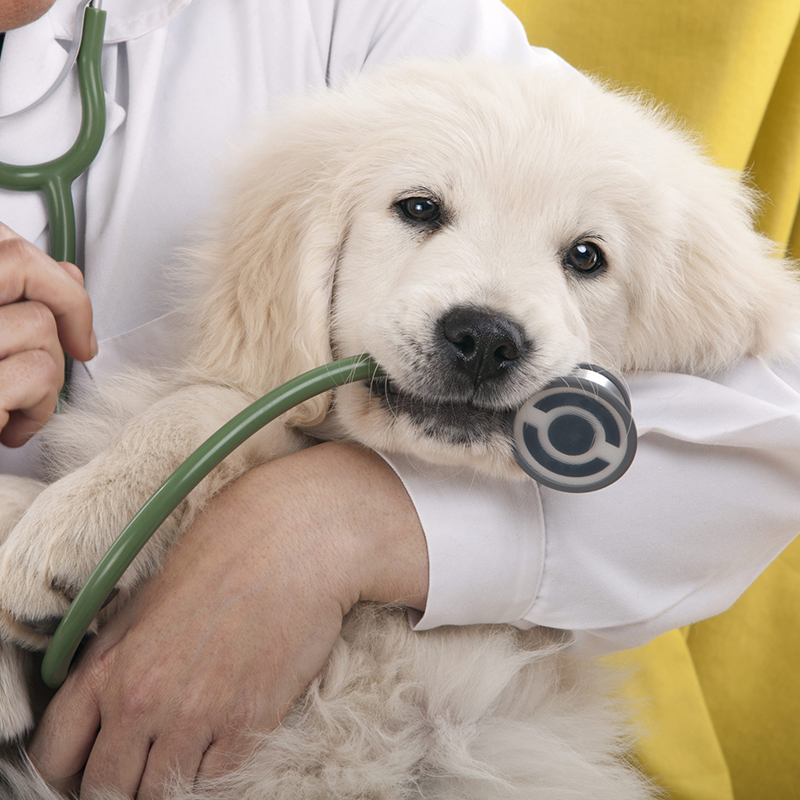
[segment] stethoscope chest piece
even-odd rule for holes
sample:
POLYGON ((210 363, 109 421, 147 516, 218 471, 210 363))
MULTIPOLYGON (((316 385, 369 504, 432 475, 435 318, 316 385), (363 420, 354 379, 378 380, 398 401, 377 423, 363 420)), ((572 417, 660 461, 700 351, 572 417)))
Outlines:
POLYGON ((603 488, 614 482, 626 472, 636 453, 637 433, 630 409, 630 400, 624 385, 613 374, 593 365, 581 364, 573 375, 558 378, 528 400, 514 415, 512 425, 516 461, 523 470, 540 483, 554 489, 570 492, 587 492, 603 488))

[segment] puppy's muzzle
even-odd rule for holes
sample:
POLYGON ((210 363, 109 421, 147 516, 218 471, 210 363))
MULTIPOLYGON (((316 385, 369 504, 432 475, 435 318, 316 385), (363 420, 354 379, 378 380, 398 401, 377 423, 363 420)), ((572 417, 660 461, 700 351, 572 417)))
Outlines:
POLYGON ((485 309, 466 307, 456 307, 445 314, 440 320, 441 342, 447 362, 468 378, 475 389, 483 383, 493 381, 513 371, 528 347, 523 330, 518 324, 506 316, 485 309))

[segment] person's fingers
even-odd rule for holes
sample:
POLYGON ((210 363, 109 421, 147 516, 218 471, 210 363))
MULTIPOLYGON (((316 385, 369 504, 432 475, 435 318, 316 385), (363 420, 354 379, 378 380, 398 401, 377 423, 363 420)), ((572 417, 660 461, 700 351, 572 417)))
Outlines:
POLYGON ((63 375, 63 355, 55 319, 47 306, 38 301, 26 301, 0 306, 0 330, 3 334, 0 338, 0 360, 14 354, 30 350, 43 350, 48 353, 63 375))
POLYGON ((137 800, 161 800, 166 794, 168 789, 178 783, 191 787, 194 782, 210 737, 198 737, 187 732, 183 735, 173 735, 159 737, 151 746, 137 796, 137 800))
POLYGON ((44 424, 54 411, 60 384, 58 368, 48 353, 42 350, 32 350, 15 354, 0 361, 0 443, 10 447, 21 446, 44 424))
POLYGON ((28 753, 35 767, 46 781, 57 788, 66 789, 75 789, 101 724, 100 711, 96 696, 90 684, 68 678, 65 684, 66 690, 59 691, 49 703, 28 747, 28 753))
POLYGON ((62 349, 83 362, 90 359, 97 353, 97 340, 93 331, 91 302, 83 286, 83 276, 75 265, 56 262, 0 222, 0 443, 12 447, 21 446, 46 422, 54 411, 58 394, 64 379, 64 360, 62 349))
POLYGON ((242 765, 253 752, 255 744, 255 740, 248 737, 247 731, 241 731, 234 737, 221 738, 213 742, 207 747, 197 770, 197 780, 220 778, 231 773, 242 765))
MULTIPOLYGON (((88 304, 89 342, 88 358, 82 358, 74 354, 64 345, 64 349, 79 360, 84 361, 91 360, 98 353, 98 341, 92 324, 93 320, 93 312, 90 300, 88 304)), ((75 265, 68 262, 57 262, 60 267, 65 270, 70 277, 82 288, 85 286, 84 276, 80 269, 75 265)), ((87 293, 84 299, 89 300, 87 293)), ((56 319, 57 325, 60 320, 56 319)))
POLYGON ((81 280, 75 274, 75 269, 52 260, 33 245, 12 233, 7 227, 0 225, 0 306, 27 300, 41 301, 52 312, 63 348, 76 359, 83 361, 89 360, 95 355, 96 341, 92 332, 92 312, 91 303, 81 280))
POLYGON ((69 262, 57 262, 67 273, 70 277, 82 286, 84 286, 84 276, 80 269, 76 265, 69 262))
POLYGON ((108 795, 108 790, 112 788, 117 795, 131 799, 136 798, 151 746, 151 739, 138 726, 102 725, 98 732, 84 769, 80 793, 81 800, 101 800, 108 795))

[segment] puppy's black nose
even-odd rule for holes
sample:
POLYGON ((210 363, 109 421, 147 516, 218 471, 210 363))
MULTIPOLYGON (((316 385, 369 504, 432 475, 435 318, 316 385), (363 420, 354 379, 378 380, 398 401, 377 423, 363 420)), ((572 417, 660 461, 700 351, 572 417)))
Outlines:
POLYGON ((458 307, 449 312, 441 319, 442 331, 449 356, 456 367, 467 374, 475 386, 508 371, 525 351, 525 336, 521 326, 507 317, 490 311, 474 308, 458 307))

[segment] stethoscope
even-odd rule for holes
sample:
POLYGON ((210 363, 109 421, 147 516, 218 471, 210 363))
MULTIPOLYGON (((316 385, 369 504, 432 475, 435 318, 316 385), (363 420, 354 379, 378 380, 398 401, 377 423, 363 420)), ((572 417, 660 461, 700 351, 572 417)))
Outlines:
MULTIPOLYGON (((572 374, 553 380, 509 416, 509 430, 517 463, 530 476, 548 488, 569 492, 588 492, 604 488, 618 479, 629 467, 636 452, 637 436, 626 388, 618 378, 600 367, 581 363, 572 374)), ((170 476, 137 513, 104 556, 71 605, 57 629, 43 658, 42 677, 47 685, 56 688, 63 683, 74 654, 92 622, 137 554, 188 493, 238 446, 271 421, 302 402, 347 383, 369 381, 383 374, 379 365, 367 355, 358 355, 316 368, 280 386, 253 403, 214 433, 170 476)), ((106 14, 91 0, 82 0, 75 26, 83 31, 79 52, 76 46, 83 113, 81 131, 74 145, 64 156, 46 163, 27 167, 0 164, 0 187, 44 192, 50 221, 51 254, 55 259, 75 262, 75 220, 70 184, 90 165, 102 143, 106 114, 99 66, 106 14)))

